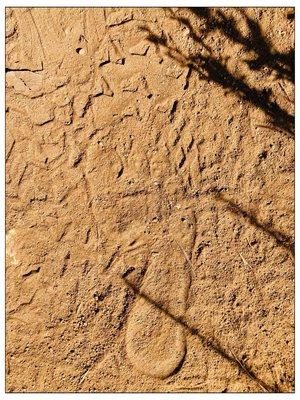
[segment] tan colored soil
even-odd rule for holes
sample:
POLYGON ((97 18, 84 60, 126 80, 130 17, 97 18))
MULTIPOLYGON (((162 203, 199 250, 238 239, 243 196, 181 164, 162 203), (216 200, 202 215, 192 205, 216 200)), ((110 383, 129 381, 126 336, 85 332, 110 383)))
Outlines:
POLYGON ((294 373, 294 136, 293 132, 294 92, 293 78, 294 10, 285 8, 261 9, 194 9, 8 8, 6 19, 6 198, 7 202, 6 323, 7 391, 12 392, 92 391, 233 392, 293 391, 294 373))

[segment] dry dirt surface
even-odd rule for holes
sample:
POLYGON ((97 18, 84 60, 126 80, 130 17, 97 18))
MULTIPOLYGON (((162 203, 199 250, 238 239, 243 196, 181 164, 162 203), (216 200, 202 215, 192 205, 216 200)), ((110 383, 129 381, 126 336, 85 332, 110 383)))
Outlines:
POLYGON ((290 392, 294 389, 294 9, 282 8, 189 9, 185 8, 6 8, 6 388, 8 392, 290 392))

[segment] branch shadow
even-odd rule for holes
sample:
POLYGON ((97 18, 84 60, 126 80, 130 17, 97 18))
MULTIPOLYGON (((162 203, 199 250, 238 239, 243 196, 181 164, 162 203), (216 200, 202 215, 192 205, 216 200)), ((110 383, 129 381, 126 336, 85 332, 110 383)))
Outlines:
POLYGON ((276 384, 273 386, 268 384, 258 377, 256 373, 248 366, 242 361, 237 358, 232 351, 228 351, 223 348, 215 339, 208 338, 201 333, 198 329, 192 327, 182 318, 177 317, 172 313, 165 307, 154 300, 142 291, 127 279, 121 276, 121 278, 128 288, 129 288, 138 296, 142 298, 152 305, 158 309, 165 315, 170 318, 175 322, 180 325, 190 334, 197 337, 200 341, 202 345, 211 350, 216 354, 222 357, 231 364, 238 368, 241 372, 247 375, 251 380, 255 381, 260 388, 267 392, 273 392, 277 393, 280 392, 278 385, 276 384))
MULTIPOLYGON (((157 35, 147 27, 140 27, 140 29, 148 33, 146 39, 155 45, 157 50, 162 45, 165 49, 168 56, 183 66, 188 67, 198 73, 200 78, 208 81, 212 81, 227 90, 238 95, 242 100, 246 101, 262 111, 269 117, 271 124, 278 128, 283 133, 290 137, 294 138, 294 130, 295 118, 284 109, 274 100, 272 100, 272 90, 264 88, 260 90, 250 86, 246 83, 245 76, 236 76, 230 72, 227 66, 228 58, 217 57, 213 55, 212 47, 205 43, 203 37, 198 35, 188 19, 177 16, 172 10, 168 9, 171 17, 176 20, 189 29, 189 36, 193 39, 194 43, 200 45, 208 55, 204 55, 202 51, 194 55, 187 56, 182 53, 177 46, 172 46, 168 43, 168 39, 163 32, 161 36, 157 35)), ((278 77, 282 77, 290 81, 294 82, 294 50, 287 53, 280 53, 274 50, 269 42, 263 35, 258 23, 250 18, 242 11, 241 12, 245 19, 251 33, 247 36, 243 36, 239 30, 236 21, 228 17, 221 11, 217 11, 217 17, 213 16, 210 8, 189 8, 202 22, 206 22, 207 32, 217 30, 222 34, 229 38, 236 43, 242 44, 245 50, 255 52, 256 59, 245 61, 251 70, 259 70, 267 66, 275 71, 278 77)))
POLYGON ((294 258, 295 255, 295 246, 293 238, 277 230, 272 228, 271 226, 267 226, 259 222, 256 217, 252 215, 248 212, 244 210, 238 205, 231 200, 225 198, 222 193, 215 192, 215 198, 221 201, 226 204, 229 211, 234 214, 241 216, 247 220, 251 224, 257 228, 268 234, 269 236, 273 237, 276 241, 277 245, 283 247, 289 251, 294 258))
POLYGON ((219 30, 227 37, 234 42, 241 43, 248 52, 252 51, 256 54, 254 60, 250 60, 246 61, 251 70, 259 70, 267 66, 276 71, 278 78, 284 78, 294 83, 295 77, 295 69, 294 65, 295 53, 293 49, 285 53, 281 53, 275 50, 264 35, 258 22, 248 16, 242 8, 238 10, 246 23, 249 33, 248 35, 243 35, 238 28, 236 21, 232 18, 227 16, 223 11, 219 10, 216 11, 216 16, 213 15, 210 8, 192 7, 188 9, 197 16, 197 17, 206 21, 208 31, 212 31, 219 30))

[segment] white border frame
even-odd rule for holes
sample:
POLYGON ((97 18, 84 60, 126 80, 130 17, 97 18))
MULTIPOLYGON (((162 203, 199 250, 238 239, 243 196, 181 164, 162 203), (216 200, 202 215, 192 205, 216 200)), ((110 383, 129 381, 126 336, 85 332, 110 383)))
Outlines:
MULTIPOLYGON (((0 148, 2 163, 5 165, 5 84, 5 7, 110 7, 114 6, 133 7, 155 7, 185 7, 189 6, 216 7, 295 7, 296 1, 258 1, 217 1, 213 0, 207 1, 189 1, 181 2, 173 0, 153 1, 146 0, 116 1, 104 0, 98 1, 92 0, 86 1, 70 0, 60 1, 55 0, 49 1, 22 1, 18 0, 14 1, 3 0, 0 6, 1 10, 0 19, 2 36, 0 43, 0 59, 2 75, 1 84, 2 88, 1 93, 2 116, 1 120, 2 132, 0 139, 0 148)), ((242 395, 244 399, 254 400, 261 395, 265 400, 272 399, 293 399, 300 390, 300 386, 296 380, 295 393, 287 394, 263 393, 259 394, 255 393, 216 394, 212 393, 149 393, 145 394, 137 393, 32 393, 5 393, 5 327, 3 322, 0 329, 0 347, 1 351, 0 376, 0 394, 2 399, 18 398, 19 396, 24 400, 46 399, 53 400, 65 398, 76 399, 106 398, 107 400, 122 396, 122 399, 137 399, 141 397, 145 399, 169 399, 179 395, 182 400, 198 398, 203 399, 220 399, 223 394, 228 398, 237 398, 242 395)), ((5 321, 5 282, 4 278, 5 252, 5 168, 1 168, 0 172, 1 220, 0 239, 1 259, 3 267, 2 274, 3 279, 0 279, 0 299, 1 321, 5 321)), ((296 347, 295 358, 296 375, 299 368, 298 330, 297 321, 299 316, 300 302, 296 294, 295 303, 296 325, 296 347)), ((298 102, 297 90, 298 86, 298 76, 296 72, 296 133, 298 131, 300 115, 297 110, 298 102)), ((295 206, 300 203, 299 185, 296 178, 295 193, 295 206)), ((295 37, 297 42, 300 23, 296 6, 296 33, 295 37)), ((296 258, 295 268, 296 272, 300 251, 295 240, 295 251, 296 258)), ((300 218, 297 211, 295 218, 296 225, 295 229, 296 239, 300 218)), ((300 150, 296 140, 295 151, 297 161, 300 150)), ((300 175, 300 169, 299 162, 296 162, 296 177, 300 175)), ((296 273, 295 285, 299 288, 299 273, 296 273)), ((296 71, 299 59, 297 51, 296 52, 296 71)))

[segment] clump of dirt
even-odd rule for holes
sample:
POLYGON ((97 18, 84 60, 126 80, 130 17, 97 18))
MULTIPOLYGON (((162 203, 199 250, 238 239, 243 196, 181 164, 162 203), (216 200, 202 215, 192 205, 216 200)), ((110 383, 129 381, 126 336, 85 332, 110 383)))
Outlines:
POLYGON ((6 383, 8 392, 231 392, 294 391, 294 10, 289 8, 131 8, 6 8, 6 249, 6 383))

